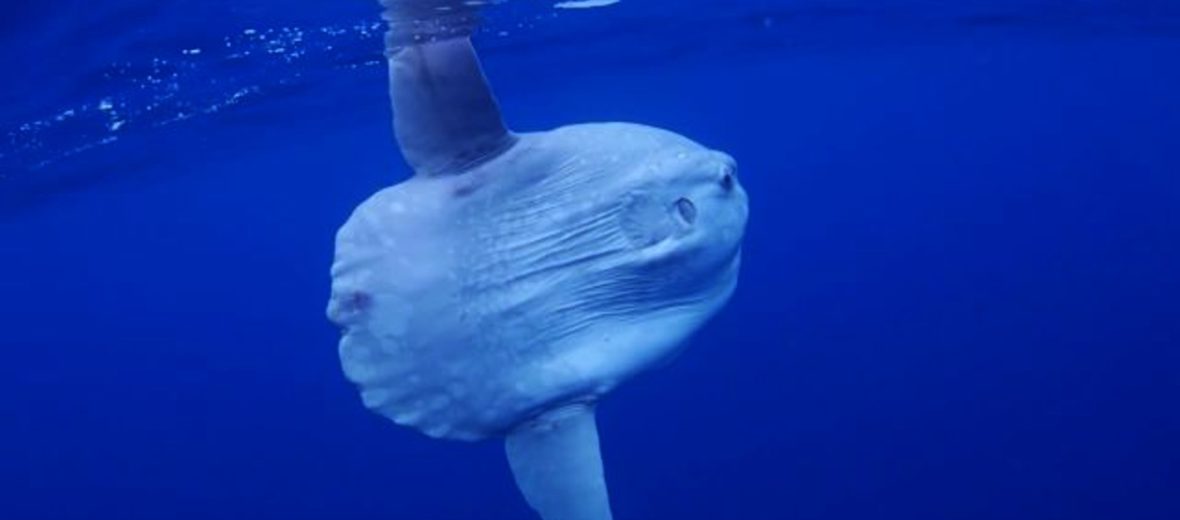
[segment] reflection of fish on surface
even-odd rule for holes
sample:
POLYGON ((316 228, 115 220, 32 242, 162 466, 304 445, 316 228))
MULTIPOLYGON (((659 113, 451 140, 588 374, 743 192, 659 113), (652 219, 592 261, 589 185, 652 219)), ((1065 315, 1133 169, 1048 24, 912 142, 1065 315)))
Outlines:
MULTIPOLYGON (((344 331, 339 350, 346 375, 357 384, 368 407, 398 423, 440 438, 467 440, 504 436, 509 462, 521 492, 545 520, 609 520, 611 516, 594 415, 597 402, 619 384, 675 356, 686 340, 726 303, 736 287, 748 203, 732 158, 674 133, 637 124, 609 123, 572 125, 546 132, 514 133, 506 128, 468 36, 432 37, 415 44, 392 41, 388 54, 395 132, 403 155, 417 175, 378 193, 359 206, 338 234, 329 315, 344 331)), ((412 18, 430 10, 402 10, 400 1, 387 14, 393 27, 435 28, 412 18)), ((424 2, 415 8, 436 7, 441 2, 424 2)))
POLYGON ((585 9, 610 6, 617 4, 622 0, 572 0, 570 1, 564 1, 553 4, 556 9, 585 9))
POLYGON ((391 49, 407 45, 442 39, 467 36, 471 35, 480 23, 479 11, 481 4, 492 3, 487 1, 443 0, 379 0, 385 8, 383 16, 390 26, 387 35, 387 46, 391 49))

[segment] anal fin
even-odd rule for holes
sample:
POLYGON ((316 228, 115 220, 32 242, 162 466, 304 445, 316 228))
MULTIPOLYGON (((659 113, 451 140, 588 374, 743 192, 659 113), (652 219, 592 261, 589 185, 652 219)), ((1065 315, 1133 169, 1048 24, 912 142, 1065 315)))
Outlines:
POLYGON ((593 406, 574 405, 549 412, 534 420, 520 426, 506 437, 506 449, 509 461, 518 486, 528 502, 544 520, 611 520, 610 504, 604 476, 593 406))

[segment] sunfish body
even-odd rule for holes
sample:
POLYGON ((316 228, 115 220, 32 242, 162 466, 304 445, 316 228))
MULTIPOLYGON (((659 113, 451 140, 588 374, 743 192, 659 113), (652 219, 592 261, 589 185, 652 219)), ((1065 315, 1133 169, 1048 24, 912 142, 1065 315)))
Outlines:
POLYGON ((467 38, 410 46, 390 53, 391 86, 398 141, 416 176, 371 197, 359 207, 338 234, 329 317, 344 329, 339 351, 346 375, 360 387, 365 405, 396 422, 435 437, 468 440, 505 436, 510 464, 524 496, 545 520, 605 520, 611 517, 593 415, 596 403, 619 383, 673 356, 686 339, 722 307, 735 289, 748 204, 731 158, 678 135, 646 126, 618 123, 576 125, 539 133, 516 134, 507 130, 467 38))

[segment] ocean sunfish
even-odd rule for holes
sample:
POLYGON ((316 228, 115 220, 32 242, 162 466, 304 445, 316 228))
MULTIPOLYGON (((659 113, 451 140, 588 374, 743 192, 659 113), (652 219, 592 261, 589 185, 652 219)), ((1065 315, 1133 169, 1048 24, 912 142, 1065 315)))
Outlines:
POLYGON ((597 402, 619 384, 675 355, 688 338, 722 307, 735 290, 748 208, 733 158, 666 130, 626 123, 580 124, 537 133, 517 133, 507 130, 469 38, 460 37, 391 49, 389 63, 395 131, 403 154, 416 175, 376 194, 359 206, 338 233, 328 315, 344 331, 338 349, 346 376, 358 385, 367 408, 437 438, 465 440, 505 437, 509 463, 522 494, 544 520, 608 520, 611 516, 594 415, 597 402))

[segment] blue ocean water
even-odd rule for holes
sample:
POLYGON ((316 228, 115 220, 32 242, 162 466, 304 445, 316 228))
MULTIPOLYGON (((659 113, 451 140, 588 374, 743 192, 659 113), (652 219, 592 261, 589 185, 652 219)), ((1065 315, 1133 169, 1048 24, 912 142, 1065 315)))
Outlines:
MULTIPOLYGON (((604 457, 617 519, 1180 519, 1180 77, 1180 7, 1164 1, 629 0, 601 9, 555 10, 549 2, 514 0, 492 9, 476 41, 511 126, 527 131, 583 121, 631 120, 669 128, 736 156, 752 206, 739 293, 675 363, 620 387, 598 410, 604 457)), ((392 142, 378 7, 370 2, 167 1, 115 0, 98 6, 76 1, 5 3, 0 15, 0 250, 0 519, 532 519, 513 482, 499 441, 469 444, 430 440, 368 412, 339 370, 335 328, 324 318, 334 232, 361 199, 409 174, 392 142)))

